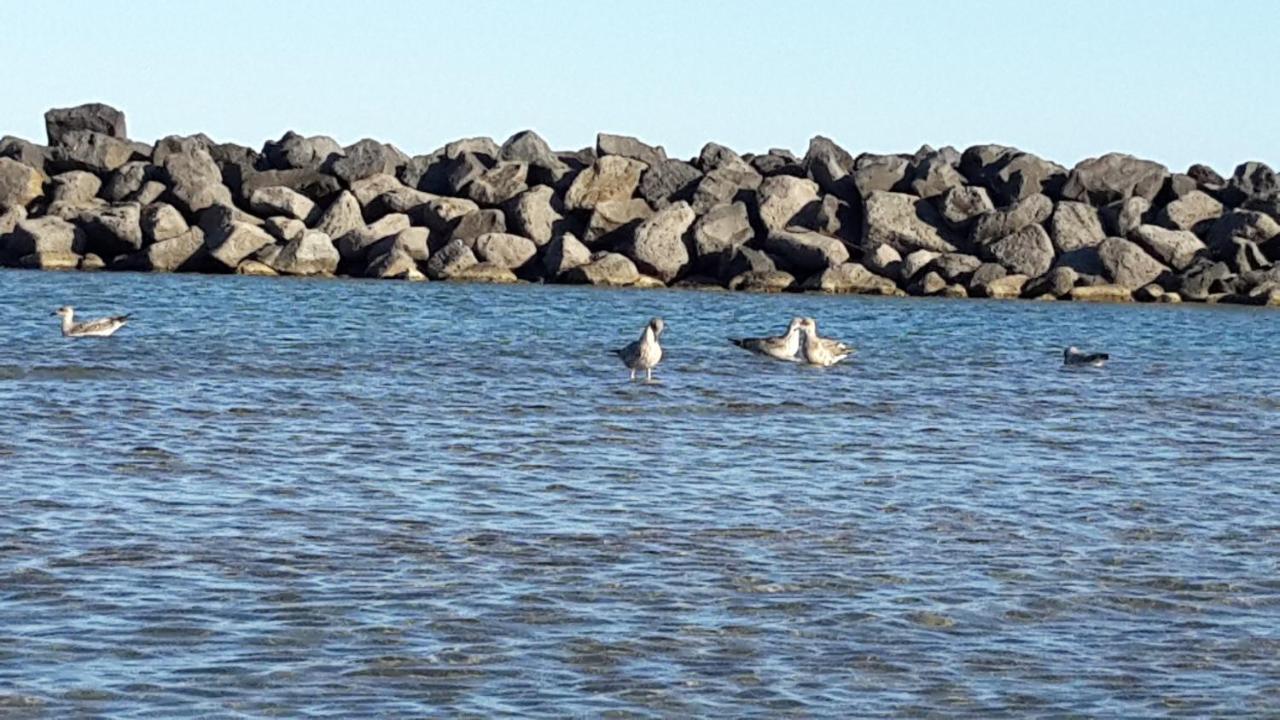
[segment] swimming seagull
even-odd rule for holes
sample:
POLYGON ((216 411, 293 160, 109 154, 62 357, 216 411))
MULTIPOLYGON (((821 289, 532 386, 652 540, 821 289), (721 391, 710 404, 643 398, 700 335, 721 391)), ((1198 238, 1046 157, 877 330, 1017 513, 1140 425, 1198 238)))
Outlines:
POLYGON ((1109 359, 1109 354, 1105 353, 1084 353, 1074 346, 1065 349, 1063 355, 1063 364, 1066 366, 1081 366, 1102 367, 1109 359))
POLYGON ((634 381, 637 370, 644 370, 646 374, 646 380, 652 380, 652 370, 660 361, 662 357, 662 349, 659 343, 659 337, 666 327, 661 318, 655 317, 648 322, 640 338, 620 349, 614 351, 631 371, 630 379, 634 381))
POLYGON ((799 362, 800 338, 803 318, 797 317, 791 320, 784 335, 772 337, 746 338, 729 338, 730 342, 739 347, 757 354, 784 361, 799 362))
POLYGON ((801 318, 801 335, 800 356, 803 361, 812 365, 825 366, 831 366, 847 358, 854 352, 854 348, 832 338, 823 338, 817 335, 816 322, 813 318, 801 318))
POLYGON ((129 315, 115 316, 92 320, 80 323, 74 322, 74 308, 70 306, 63 306, 51 314, 62 317, 62 323, 61 330, 64 337, 107 337, 113 334, 127 323, 129 315))

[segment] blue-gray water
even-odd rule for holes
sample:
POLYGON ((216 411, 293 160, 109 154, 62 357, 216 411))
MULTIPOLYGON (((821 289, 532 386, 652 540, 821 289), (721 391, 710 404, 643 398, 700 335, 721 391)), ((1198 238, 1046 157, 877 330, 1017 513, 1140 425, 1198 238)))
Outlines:
POLYGON ((0 717, 414 717, 437 716, 786 717, 1273 716, 1280 711, 1280 487, 1279 313, 1234 309, 908 300, 220 277, 0 272, 0 717), (856 360, 826 371, 759 360, 725 343, 724 336, 780 330, 794 313, 817 316, 820 330, 858 345, 856 360), (651 314, 668 320, 667 356, 653 385, 632 384, 608 349, 632 340, 651 314), (133 310, 136 320, 113 339, 63 340, 49 312, 68 303, 91 315, 133 310), (1104 371, 1062 371, 1063 345, 1110 350, 1115 360, 1104 371))

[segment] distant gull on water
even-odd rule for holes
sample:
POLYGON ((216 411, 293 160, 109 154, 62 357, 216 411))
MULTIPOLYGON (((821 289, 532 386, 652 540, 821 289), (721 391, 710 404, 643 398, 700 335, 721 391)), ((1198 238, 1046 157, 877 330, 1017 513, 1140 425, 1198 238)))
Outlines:
POLYGON ((803 323, 803 318, 797 317, 791 320, 785 333, 779 336, 751 338, 729 338, 730 343, 754 353, 775 359, 794 362, 799 362, 801 327, 803 323))
POLYGON ((1109 359, 1109 354, 1105 353, 1084 353, 1074 346, 1065 349, 1063 353, 1063 362, 1064 366, 1081 366, 1102 367, 1109 359))
POLYGON ((62 320, 61 331, 64 337, 106 337, 112 335, 127 323, 129 315, 114 316, 77 323, 74 319, 74 308, 70 306, 64 306, 55 311, 53 315, 60 316, 62 320))
POLYGON ((820 337, 817 333, 816 321, 812 318, 801 318, 801 331, 802 335, 800 349, 801 359, 811 365, 830 366, 840 362, 848 357, 854 352, 854 348, 838 340, 820 337))
POLYGON ((631 371, 630 377, 634 381, 637 370, 643 370, 646 374, 646 380, 652 380, 652 370, 661 361, 663 352, 659 342, 659 337, 665 329, 665 325, 662 319, 655 317, 648 322, 639 339, 620 349, 614 351, 631 371))

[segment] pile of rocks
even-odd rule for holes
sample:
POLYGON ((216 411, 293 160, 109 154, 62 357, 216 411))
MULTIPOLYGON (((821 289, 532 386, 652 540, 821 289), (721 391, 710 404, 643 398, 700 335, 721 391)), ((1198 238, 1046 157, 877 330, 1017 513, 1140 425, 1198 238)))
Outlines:
POLYGON ((330 138, 287 134, 257 150, 200 136, 163 138, 152 146, 128 140, 124 115, 110 106, 92 104, 46 112, 47 146, 11 137, 0 139, 0 263, 13 267, 306 275, 500 282, 533 281, 622 286, 713 286, 741 290, 1099 300, 1280 302, 1280 179, 1264 163, 1243 163, 1228 180, 1202 164, 1178 174, 1157 163, 1117 153, 1086 160, 1070 169, 1010 147, 921 148, 915 154, 854 156, 826 137, 814 137, 803 158, 781 149, 745 156, 712 142, 690 161, 668 158, 664 149, 627 136, 599 134, 594 148, 555 152, 533 131, 520 132, 500 144, 486 137, 457 140, 420 157, 368 138, 344 148, 330 138))

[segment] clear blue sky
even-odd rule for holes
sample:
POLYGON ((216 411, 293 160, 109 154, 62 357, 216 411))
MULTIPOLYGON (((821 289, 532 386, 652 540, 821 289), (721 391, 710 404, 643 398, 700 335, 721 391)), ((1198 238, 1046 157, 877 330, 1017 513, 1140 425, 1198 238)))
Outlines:
POLYGON ((708 139, 742 151, 787 147, 802 152, 811 134, 825 133, 853 151, 908 152, 923 144, 965 146, 982 141, 1016 145, 1065 164, 1116 149, 1184 167, 1206 161, 1225 174, 1244 159, 1260 159, 1280 167, 1280 1, 1144 1, 804 2, 691 0, 629 3, 462 0, 447 2, 232 1, 140 2, 0 0, 4 37, 0 45, 0 132, 43 141, 42 112, 50 107, 101 99, 126 111, 132 136, 141 139, 196 132, 255 146, 287 129, 332 135, 345 144, 369 135, 420 154, 461 136, 490 135, 499 140, 530 126, 560 149, 591 145, 598 130, 635 134, 689 157, 708 139))

